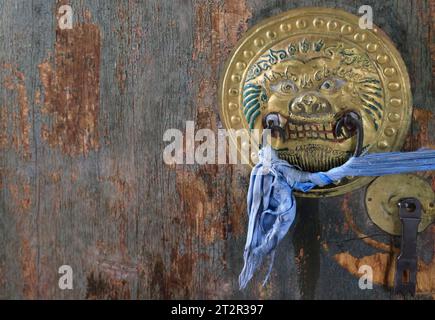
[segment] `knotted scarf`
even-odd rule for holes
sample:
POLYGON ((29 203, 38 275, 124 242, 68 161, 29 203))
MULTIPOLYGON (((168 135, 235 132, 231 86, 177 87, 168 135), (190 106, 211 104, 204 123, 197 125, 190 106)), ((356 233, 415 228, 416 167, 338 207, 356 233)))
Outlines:
POLYGON ((288 231, 295 218, 296 208, 296 200, 293 194, 293 190, 306 192, 317 186, 325 186, 348 176, 376 176, 405 173, 417 171, 435 170, 435 150, 423 149, 413 152, 397 152, 365 154, 359 157, 352 157, 344 164, 325 172, 312 173, 303 171, 283 160, 279 159, 277 153, 269 144, 259 150, 259 161, 253 169, 251 173, 247 199, 247 208, 249 220, 246 243, 244 251, 244 266, 239 277, 239 283, 240 289, 244 289, 266 256, 270 256, 269 268, 264 280, 263 285, 267 282, 271 272, 276 248, 288 231))

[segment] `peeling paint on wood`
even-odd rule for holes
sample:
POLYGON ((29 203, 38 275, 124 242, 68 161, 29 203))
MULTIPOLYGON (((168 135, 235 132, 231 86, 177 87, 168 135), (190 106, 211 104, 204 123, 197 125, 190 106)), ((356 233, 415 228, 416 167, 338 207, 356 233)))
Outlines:
MULTIPOLYGON (((363 265, 371 266, 373 270, 373 283, 390 287, 393 287, 396 266, 397 256, 396 254, 391 255, 387 253, 377 253, 373 255, 357 258, 348 252, 343 252, 334 256, 334 258, 339 264, 353 275, 358 278, 362 276, 358 269, 363 265)), ((421 295, 427 295, 432 296, 435 292, 435 258, 428 265, 419 259, 417 268, 418 272, 417 273, 416 294, 421 295)))
POLYGON ((224 204, 221 202, 226 200, 220 196, 221 201, 217 201, 216 192, 221 192, 214 187, 216 180, 216 173, 213 175, 208 172, 203 172, 197 173, 178 171, 176 181, 178 193, 183 205, 183 210, 186 215, 186 219, 181 220, 180 223, 184 223, 189 226, 189 229, 195 237, 199 237, 206 245, 211 243, 218 239, 225 239, 227 236, 228 221, 223 221, 220 211, 224 204))
POLYGON ((4 175, 5 185, 9 192, 10 206, 16 210, 8 213, 14 215, 7 217, 16 222, 16 227, 15 231, 19 240, 19 250, 16 257, 19 261, 21 276, 23 280, 22 285, 22 296, 27 299, 36 299, 38 295, 37 288, 38 278, 37 255, 35 232, 32 228, 32 223, 31 210, 33 202, 33 197, 30 183, 28 178, 22 175, 17 175, 17 182, 13 181, 12 173, 10 172, 4 175))
POLYGON ((100 48, 101 44, 99 27, 94 24, 76 24, 72 29, 56 29, 56 40, 54 52, 54 67, 48 60, 39 65, 40 78, 44 88, 44 104, 42 112, 51 118, 51 126, 44 124, 42 128, 42 137, 52 147, 56 147, 68 155, 87 155, 90 150, 98 149, 99 143, 98 125, 100 88, 100 48))
POLYGON ((226 57, 246 30, 248 26, 247 23, 252 16, 251 11, 245 1, 238 1, 226 0, 221 4, 218 2, 211 2, 203 1, 198 3, 195 10, 196 26, 194 47, 193 60, 197 60, 199 56, 206 54, 209 58, 210 64, 215 66, 226 57))
POLYGON ((16 101, 6 101, 0 112, 0 146, 2 149, 6 148, 10 145, 12 145, 17 153, 21 154, 22 157, 27 160, 31 158, 30 143, 30 118, 29 103, 27 95, 27 89, 25 83, 25 78, 24 73, 20 71, 15 67, 8 63, 5 63, 0 67, 3 75, 2 85, 8 90, 15 92, 16 101), (11 126, 10 130, 7 129, 11 126))
POLYGON ((22 266, 23 288, 23 297, 26 299, 37 299, 37 287, 34 285, 38 283, 38 276, 36 262, 37 258, 36 254, 36 250, 28 241, 24 236, 21 243, 21 250, 20 261, 22 266))
POLYGON ((407 150, 416 150, 420 148, 435 148, 435 144, 433 136, 431 134, 432 129, 435 125, 435 120, 433 116, 433 112, 430 110, 414 107, 412 116, 413 118, 412 129, 410 135, 407 137, 404 148, 407 150))
POLYGON ((116 77, 118 85, 119 91, 120 89, 120 94, 122 95, 125 93, 126 83, 127 76, 125 68, 125 65, 123 61, 124 60, 118 59, 116 66, 116 77))
POLYGON ((97 300, 106 299, 114 300, 123 299, 131 299, 129 287, 128 289, 128 284, 126 280, 120 280, 111 278, 104 274, 100 273, 96 274, 92 272, 87 278, 87 286, 86 299, 92 299, 90 300, 99 299, 97 300))
MULTIPOLYGON (((215 97, 212 101, 210 96, 217 97, 219 74, 219 65, 224 61, 239 39, 248 28, 247 22, 251 18, 252 14, 245 1, 231 1, 227 0, 222 3, 202 1, 196 4, 195 11, 195 36, 192 60, 204 59, 211 75, 208 79, 206 78, 199 82, 200 86, 197 102, 198 110, 203 110, 203 108, 211 108, 213 115, 210 117, 217 117, 218 111, 215 97)), ((206 70, 196 70, 201 74, 206 70)), ((200 122, 205 121, 201 114, 200 122)), ((215 130, 215 126, 210 128, 215 130)))
POLYGON ((359 272, 359 270, 362 265, 366 265, 370 266, 373 270, 373 283, 377 284, 386 285, 392 287, 394 279, 395 262, 397 258, 397 255, 391 255, 387 253, 380 252, 369 256, 365 256, 361 258, 357 258, 348 252, 343 252, 334 256, 334 258, 341 266, 349 271, 353 275, 358 278, 362 276, 359 272))

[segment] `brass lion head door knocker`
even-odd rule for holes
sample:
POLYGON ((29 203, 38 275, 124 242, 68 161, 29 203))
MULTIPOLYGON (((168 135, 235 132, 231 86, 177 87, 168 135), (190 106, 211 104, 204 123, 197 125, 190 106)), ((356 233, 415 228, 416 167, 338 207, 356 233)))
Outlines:
MULTIPOLYGON (((375 26, 371 29, 359 29, 358 17, 340 10, 325 8, 304 8, 289 11, 258 24, 242 38, 229 59, 224 72, 220 88, 221 118, 226 128, 239 129, 264 129, 270 122, 280 128, 280 134, 273 135, 271 146, 278 152, 280 158, 309 172, 325 171, 343 164, 352 154, 358 142, 357 134, 343 126, 343 117, 354 115, 362 119, 364 135, 361 148, 371 153, 393 151, 401 148, 410 123, 412 106, 409 78, 402 58, 386 35, 375 26)), ((342 194, 368 183, 373 179, 369 177, 352 178, 348 177, 333 185, 313 189, 304 196, 321 196, 342 194)), ((233 135, 233 142, 238 143, 233 135)), ((251 150, 255 155, 258 150, 251 150)))

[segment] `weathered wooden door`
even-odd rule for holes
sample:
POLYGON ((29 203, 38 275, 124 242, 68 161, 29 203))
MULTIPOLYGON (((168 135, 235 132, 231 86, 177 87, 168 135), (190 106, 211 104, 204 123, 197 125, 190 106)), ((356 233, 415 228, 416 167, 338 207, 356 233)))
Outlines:
MULTIPOLYGON (((158 0, 90 1, 1 0, 0 9, 0 298, 73 298, 156 299, 160 298, 347 299, 393 299, 390 289, 399 240, 383 232, 370 222, 364 206, 364 188, 343 196, 321 199, 300 199, 296 223, 279 248, 270 283, 264 289, 258 276, 244 292, 238 291, 237 278, 241 268, 247 221, 245 200, 250 168, 242 165, 166 165, 162 159, 164 131, 170 128, 184 130, 187 120, 195 121, 196 128, 210 128, 215 131, 222 127, 218 112, 218 90, 219 76, 229 52, 248 28, 263 19, 289 9, 305 6, 337 7, 357 15, 360 4, 372 5, 374 22, 389 35, 402 55, 410 75, 415 106, 412 127, 404 150, 435 146, 434 94, 435 56, 435 2, 398 0, 380 1, 314 1, 201 0, 165 1, 158 0), (372 265, 375 284, 373 290, 359 290, 358 269, 361 264, 372 265), (65 3, 72 7, 73 29, 61 29, 58 8, 65 3), (73 290, 59 288, 59 267, 69 265, 73 273, 73 290)), ((435 293, 435 229, 434 225, 419 235, 419 253, 418 298, 433 298, 435 293)), ((434 176, 426 174, 435 189, 434 176)))

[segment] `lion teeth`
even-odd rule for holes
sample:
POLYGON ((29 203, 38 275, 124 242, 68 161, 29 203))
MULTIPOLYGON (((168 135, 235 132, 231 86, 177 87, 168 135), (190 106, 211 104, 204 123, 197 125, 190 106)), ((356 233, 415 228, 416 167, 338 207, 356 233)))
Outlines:
POLYGON ((337 141, 334 135, 333 130, 333 123, 303 124, 294 124, 289 121, 288 125, 289 135, 290 139, 304 138, 315 139, 320 139, 324 140, 337 141))

